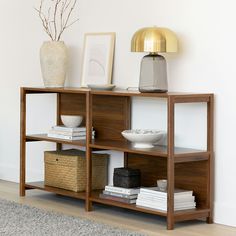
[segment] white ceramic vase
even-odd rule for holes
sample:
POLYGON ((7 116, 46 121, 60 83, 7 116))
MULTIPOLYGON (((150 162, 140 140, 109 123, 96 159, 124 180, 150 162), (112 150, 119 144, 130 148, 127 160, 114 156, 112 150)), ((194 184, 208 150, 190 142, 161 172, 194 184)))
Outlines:
POLYGON ((40 59, 41 69, 45 88, 46 87, 63 87, 65 82, 67 70, 68 60, 68 55, 67 48, 63 41, 48 41, 44 42, 40 49, 40 59))

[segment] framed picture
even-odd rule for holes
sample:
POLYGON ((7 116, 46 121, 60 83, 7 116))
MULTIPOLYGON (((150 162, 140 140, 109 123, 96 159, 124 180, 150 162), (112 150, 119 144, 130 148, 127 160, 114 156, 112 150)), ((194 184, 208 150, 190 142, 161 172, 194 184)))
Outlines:
POLYGON ((111 84, 112 71, 115 39, 115 33, 85 33, 84 44, 83 61, 81 81, 81 86, 86 88, 88 84, 94 85, 104 85, 111 84))

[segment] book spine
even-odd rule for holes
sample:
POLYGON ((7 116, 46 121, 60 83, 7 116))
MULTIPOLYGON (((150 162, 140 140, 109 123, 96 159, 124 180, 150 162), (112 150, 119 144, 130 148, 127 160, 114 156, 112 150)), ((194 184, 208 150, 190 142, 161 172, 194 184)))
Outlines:
MULTIPOLYGON (((151 206, 157 209, 167 209, 167 203, 158 202, 154 202, 149 200, 139 199, 138 197, 137 202, 137 204, 142 205, 151 206)), ((184 203, 174 204, 174 209, 188 208, 192 208, 196 206, 196 203, 194 202, 188 202, 184 203)))
POLYGON ((107 191, 118 193, 126 194, 130 195, 137 194, 139 193, 139 189, 129 189, 117 187, 111 186, 106 186, 105 189, 107 191))
MULTIPOLYGON (((48 136, 48 137, 62 139, 69 140, 73 140, 71 141, 76 140, 85 140, 86 138, 86 136, 79 136, 75 137, 62 135, 54 134, 49 133, 48 136)), ((94 138, 94 137, 95 136, 91 137, 94 138)))
MULTIPOLYGON (((149 199, 153 201, 160 201, 167 202, 167 196, 160 196, 152 194, 144 193, 140 193, 138 198, 149 199)), ((174 196, 174 200, 176 203, 179 202, 192 202, 190 201, 194 202, 195 200, 195 196, 174 196)))
POLYGON ((53 125, 52 130, 56 130, 60 131, 58 130, 62 131, 75 132, 84 131, 85 132, 86 131, 86 127, 81 127, 71 128, 63 126, 54 126, 53 125))
POLYGON ((129 199, 117 197, 109 195, 104 194, 100 194, 99 197, 103 199, 106 199, 120 202, 130 204, 136 203, 136 200, 134 199, 129 199))
POLYGON ((121 193, 117 193, 104 190, 103 189, 103 194, 109 195, 117 197, 125 198, 130 199, 137 199, 138 194, 137 196, 137 194, 131 195, 129 195, 121 193))
MULTIPOLYGON (((146 189, 142 189, 141 187, 140 192, 141 193, 150 194, 150 195, 162 197, 167 197, 167 193, 165 192, 158 191, 146 189)), ((193 192, 191 191, 185 191, 187 192, 182 192, 174 193, 174 196, 178 198, 178 197, 180 198, 181 197, 192 196, 193 192)))
MULTIPOLYGON (((87 133, 83 131, 79 132, 68 132, 64 131, 50 130, 49 133, 50 134, 62 135, 66 136, 70 136, 74 137, 79 136, 85 136, 86 134, 87 133)), ((95 131, 93 131, 92 134, 93 136, 95 133, 95 131)))
POLYGON ((152 205, 154 204, 143 202, 137 199, 136 204, 138 206, 151 208, 155 210, 167 211, 167 206, 157 206, 159 207, 152 205))

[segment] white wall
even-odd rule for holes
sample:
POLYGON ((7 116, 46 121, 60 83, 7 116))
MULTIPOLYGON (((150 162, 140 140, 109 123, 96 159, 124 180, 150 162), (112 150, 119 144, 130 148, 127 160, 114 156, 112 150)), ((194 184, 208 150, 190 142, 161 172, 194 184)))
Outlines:
MULTIPOLYGON (((120 87, 137 86, 138 82, 140 60, 143 54, 130 53, 130 41, 134 32, 141 27, 156 25, 170 28, 178 35, 180 46, 180 52, 176 55, 167 55, 169 79, 169 87, 171 91, 214 92, 216 105, 215 110, 215 217, 215 222, 236 226, 236 206, 235 199, 236 191, 234 182, 235 176, 234 136, 236 115, 235 70, 236 33, 235 26, 236 17, 235 12, 236 4, 234 0, 181 0, 175 1, 167 0, 163 1, 159 0, 121 0, 117 1, 105 0, 79 0, 79 22, 66 32, 64 39, 70 50, 71 61, 68 84, 76 86, 80 84, 80 76, 83 35, 86 32, 95 32, 110 31, 117 32, 113 82, 120 87)), ((1 30, 0 45, 0 79, 2 88, 0 95, 1 112, 0 119, 1 126, 0 139, 0 179, 18 181, 19 169, 19 86, 42 86, 38 55, 39 47, 47 38, 33 9, 37 2, 32 0, 18 1, 0 0, 0 26, 1 30)), ((203 130, 206 125, 204 117, 205 109, 204 105, 184 106, 177 107, 177 117, 176 140, 179 145, 205 148, 205 135, 203 130)), ((153 100, 134 99, 132 127, 150 127, 166 129, 165 119, 166 116, 164 102, 159 100, 156 104, 153 100), (164 112, 161 116, 158 111, 164 112), (153 112, 149 112, 151 107, 153 112)), ((27 128, 28 132, 46 131, 55 122, 55 97, 49 96, 44 98, 40 96, 31 98, 28 107, 31 114, 28 118, 29 124, 27 128)), ((30 170, 27 174, 29 180, 36 180, 42 178, 43 172, 42 156, 44 148, 49 149, 54 148, 53 144, 34 143, 27 146, 27 164, 30 170)), ((115 153, 112 164, 113 166, 122 164, 119 153, 115 153)))

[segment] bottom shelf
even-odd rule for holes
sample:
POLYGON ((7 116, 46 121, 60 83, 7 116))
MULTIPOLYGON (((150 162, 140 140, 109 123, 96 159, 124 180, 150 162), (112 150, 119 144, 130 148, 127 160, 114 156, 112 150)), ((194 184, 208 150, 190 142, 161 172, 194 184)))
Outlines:
MULTIPOLYGON (((159 210, 156 210, 149 208, 137 206, 134 204, 129 204, 115 201, 111 200, 105 199, 100 198, 99 195, 102 191, 92 191, 92 193, 90 199, 93 202, 119 207, 128 209, 141 212, 157 215, 162 216, 167 216, 167 212, 159 210)), ((210 209, 205 208, 203 209, 198 208, 194 209, 177 211, 174 213, 174 217, 175 221, 190 220, 199 218, 208 217, 210 212, 210 209)))
POLYGON ((55 193, 60 195, 67 196, 79 199, 84 199, 84 201, 86 197, 86 193, 84 192, 75 192, 59 188, 48 186, 45 185, 43 181, 41 182, 36 182, 26 183, 25 187, 27 188, 25 189, 37 189, 49 192, 55 193))
MULTIPOLYGON (((123 203, 111 200, 105 199, 100 198, 99 195, 101 192, 101 190, 95 190, 97 191, 92 191, 91 195, 90 200, 91 201, 95 203, 101 203, 101 204, 114 206, 141 212, 162 216, 167 216, 167 212, 159 210, 155 210, 150 208, 136 206, 135 204, 131 204, 123 203)), ((42 182, 38 182, 26 183, 25 187, 27 188, 25 189, 37 189, 49 192, 55 193, 61 195, 85 200, 86 198, 86 193, 84 192, 75 192, 58 188, 47 186, 45 185, 43 181, 42 182)), ((175 222, 179 221, 190 220, 199 218, 208 217, 210 212, 210 209, 204 208, 205 209, 197 208, 196 209, 177 211, 174 214, 174 218, 175 222)))

